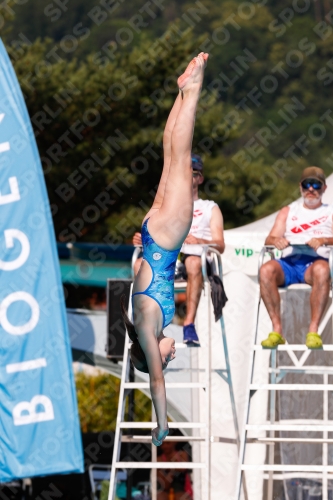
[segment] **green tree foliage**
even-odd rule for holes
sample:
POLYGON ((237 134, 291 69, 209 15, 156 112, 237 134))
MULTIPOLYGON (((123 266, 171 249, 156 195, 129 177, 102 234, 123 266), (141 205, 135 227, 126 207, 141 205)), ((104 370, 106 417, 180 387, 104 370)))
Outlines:
MULTIPOLYGON (((119 52, 115 61, 96 60, 89 56, 85 62, 61 60, 53 63, 48 62, 47 55, 52 49, 51 41, 37 41, 21 49, 20 57, 15 60, 16 52, 10 49, 36 133, 39 150, 42 160, 58 238, 63 241, 74 241, 85 235, 89 239, 103 239, 111 229, 129 213, 128 220, 117 234, 109 236, 106 241, 117 243, 129 238, 135 227, 139 227, 141 219, 152 199, 152 193, 159 180, 162 166, 161 134, 170 109, 177 93, 176 78, 179 61, 187 61, 193 49, 193 40, 178 45, 178 49, 167 58, 160 60, 147 74, 137 62, 144 59, 150 44, 146 41, 125 56, 119 52), (166 84, 171 92, 164 91, 166 84)), ((201 104, 195 135, 196 141, 209 136, 223 114, 223 103, 210 98, 201 104)))
POLYGON ((102 241, 115 246, 130 239, 152 201, 162 166, 161 134, 176 92, 176 79, 191 56, 202 49, 210 54, 194 137, 194 150, 205 157, 205 180, 201 196, 214 199, 222 209, 227 227, 233 227, 266 215, 298 196, 297 187, 300 172, 306 165, 317 164, 331 174, 333 163, 331 148, 333 132, 330 110, 333 106, 331 91, 333 79, 332 26, 329 15, 329 2, 292 2, 217 0, 157 2, 148 7, 142 0, 116 1, 112 11, 86 1, 72 0, 51 14, 51 7, 38 0, 15 5, 15 20, 10 22, 11 31, 6 37, 6 42, 22 87, 33 123, 42 160, 58 239, 62 241, 102 241), (26 13, 33 4, 35 9, 33 22, 26 13))
POLYGON ((0 14, 0 33, 2 37, 10 36, 8 35, 12 33, 13 23, 15 19, 15 12, 13 9, 15 5, 13 0, 7 0, 7 2, 5 2, 1 5, 0 14))
POLYGON ((162 34, 169 22, 173 21, 181 15, 185 0, 173 0, 169 2, 160 1, 162 8, 158 8, 155 4, 140 0, 123 0, 99 2, 91 2, 91 0, 61 0, 57 2, 46 2, 42 0, 21 0, 17 2, 10 0, 12 10, 15 12, 15 18, 11 23, 13 36, 17 37, 22 31, 30 41, 34 41, 37 37, 45 38, 49 37, 58 42, 63 38, 83 28, 94 33, 87 46, 89 50, 98 49, 101 45, 94 45, 93 41, 103 41, 105 35, 108 40, 114 39, 117 29, 122 25, 126 25, 133 16, 143 14, 145 23, 150 20, 148 27, 152 35, 162 34), (33 10, 34 15, 30 16, 33 10))
MULTIPOLYGON (((89 375, 83 372, 76 373, 76 385, 80 423, 82 432, 99 432, 107 430, 115 431, 117 412, 120 383, 119 379, 109 374, 89 375)), ((136 421, 151 421, 151 400, 140 391, 134 390, 134 399, 135 403, 134 408, 129 408, 127 403, 126 412, 130 414, 130 419, 136 421)))

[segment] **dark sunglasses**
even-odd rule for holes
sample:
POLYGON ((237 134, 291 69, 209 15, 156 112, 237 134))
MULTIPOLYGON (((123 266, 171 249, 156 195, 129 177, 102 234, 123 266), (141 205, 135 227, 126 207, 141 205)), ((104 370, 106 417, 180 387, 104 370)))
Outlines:
POLYGON ((323 184, 321 182, 314 180, 304 180, 301 184, 302 188, 306 190, 308 190, 311 186, 314 190, 318 190, 319 191, 323 186, 323 184))

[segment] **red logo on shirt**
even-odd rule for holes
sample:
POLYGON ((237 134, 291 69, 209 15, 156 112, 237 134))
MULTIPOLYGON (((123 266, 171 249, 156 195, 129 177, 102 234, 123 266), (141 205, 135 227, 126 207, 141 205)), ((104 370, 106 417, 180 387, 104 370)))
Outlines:
POLYGON ((294 233, 297 234, 306 231, 310 229, 314 226, 318 225, 326 221, 328 217, 329 216, 323 216, 311 222, 303 224, 298 225, 300 226, 296 226, 290 230, 294 233))
POLYGON ((200 209, 196 209, 195 211, 194 209, 193 216, 194 217, 198 217, 202 215, 203 213, 200 209))

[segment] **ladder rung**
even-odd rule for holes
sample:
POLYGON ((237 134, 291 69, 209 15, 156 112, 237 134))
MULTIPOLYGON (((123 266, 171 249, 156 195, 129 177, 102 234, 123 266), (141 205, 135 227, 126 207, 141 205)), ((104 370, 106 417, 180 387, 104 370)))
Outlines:
MULTIPOLYGON (((291 472, 285 473, 274 473, 272 474, 273 478, 274 481, 278 480, 297 479, 303 478, 308 479, 318 479, 322 482, 322 473, 314 472, 303 472, 305 473, 300 472, 294 473, 296 472, 291 472)), ((271 473, 263 473, 263 478, 267 480, 269 479, 271 473)), ((327 473, 327 477, 328 479, 332 479, 333 478, 333 474, 329 473, 327 473)))
MULTIPOLYGON (((261 443, 266 444, 273 443, 271 444, 283 442, 290 443, 318 443, 322 444, 327 443, 333 443, 333 439, 311 438, 286 438, 264 437, 259 437, 255 438, 247 438, 246 443, 248 444, 261 443)), ((219 442, 231 444, 237 444, 237 439, 219 437, 217 436, 211 436, 211 442, 219 442)))
MULTIPOLYGON (((204 442, 205 438, 197 436, 167 436, 164 441, 183 442, 195 441, 196 442, 204 442)), ((122 438, 122 442, 128 442, 151 443, 152 439, 152 436, 134 435, 123 435, 122 438)))
MULTIPOLYGON (((157 422, 120 422, 120 428, 125 429, 152 429, 157 426, 157 422)), ((206 424, 198 422, 168 422, 168 427, 171 428, 193 429, 198 428, 206 428, 206 424)))
POLYGON ((115 467, 118 469, 171 469, 169 468, 176 469, 201 469, 206 468, 206 463, 184 462, 116 462, 115 467))
POLYGON ((322 443, 320 444, 329 443, 333 443, 333 439, 310 438, 268 438, 270 437, 264 438, 259 438, 261 437, 257 438, 250 438, 246 441, 249 443, 259 442, 266 443, 281 443, 279 442, 286 443, 322 443))
POLYGON ((211 439, 210 439, 212 443, 218 443, 216 442, 232 444, 237 444, 237 440, 232 438, 228 438, 216 436, 211 436, 211 439))
POLYGON ((329 432, 333 432, 333 424, 329 425, 311 424, 269 424, 246 424, 246 430, 255 431, 263 430, 270 431, 280 431, 317 432, 323 432, 327 431, 329 432))
MULTIPOLYGON (((171 382, 166 382, 164 386, 168 389, 172 389, 201 388, 205 388, 206 386, 205 384, 194 382, 179 382, 175 383, 171 382)), ((127 382, 122 385, 126 389, 149 389, 151 385, 147 382, 127 382)))
POLYGON ((186 344, 182 343, 175 343, 175 348, 178 349, 186 349, 189 347, 186 344))
POLYGON ((187 287, 187 281, 185 280, 181 281, 174 281, 174 288, 177 289, 184 289, 182 288, 186 289, 187 287))
MULTIPOLYGON (((175 348, 178 349, 186 349, 189 347, 186 344, 182 343, 175 343, 175 348)), ((128 345, 128 349, 130 349, 132 344, 133 343, 129 343, 128 345)))
POLYGON ((242 470, 255 471, 265 471, 298 472, 333 472, 333 466, 313 465, 294 465, 272 464, 273 465, 265 464, 261 465, 247 464, 243 464, 241 467, 242 470))
MULTIPOLYGON (((205 373, 207 369, 203 368, 193 368, 189 367, 173 368, 169 368, 169 367, 165 369, 164 372, 166 374, 170 372, 183 372, 200 373, 205 373)), ((219 372, 226 372, 227 374, 227 370, 223 369, 221 370, 217 369, 213 369, 210 371, 218 373, 219 372)), ((333 374, 333 369, 332 372, 333 374)))
POLYGON ((333 384, 250 384, 250 390, 278 390, 283 391, 281 390, 290 391, 333 391, 333 384))
POLYGON ((277 368, 271 368, 269 369, 269 373, 275 373, 277 374, 286 372, 287 373, 317 374, 321 375, 326 374, 333 374, 333 367, 327 366, 310 366, 306 365, 301 367, 293 366, 280 366, 277 368))
MULTIPOLYGON (((313 351, 304 344, 285 344, 283 345, 278 345, 277 348, 271 350, 292 351, 313 351)), ((320 349, 315 349, 314 351, 318 352, 319 351, 333 351, 333 344, 326 344, 320 349)), ((261 345, 255 345, 254 348, 255 351, 269 351, 270 349, 263 348, 261 345)))

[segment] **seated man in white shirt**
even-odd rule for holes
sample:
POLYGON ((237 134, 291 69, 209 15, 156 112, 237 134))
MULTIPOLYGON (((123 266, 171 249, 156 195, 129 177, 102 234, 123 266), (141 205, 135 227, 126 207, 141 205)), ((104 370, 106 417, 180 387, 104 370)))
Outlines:
POLYGON ((325 309, 329 295, 330 283, 330 274, 328 262, 329 250, 323 245, 333 245, 333 205, 322 204, 322 197, 327 187, 324 171, 317 167, 308 167, 303 171, 300 181, 301 202, 296 201, 281 209, 277 216, 273 227, 265 242, 266 245, 273 245, 282 252, 282 258, 278 260, 271 260, 262 266, 260 272, 260 288, 262 297, 272 322, 273 330, 262 344, 265 348, 274 348, 279 344, 284 344, 285 340, 283 336, 280 308, 280 298, 278 287, 299 283, 306 283, 312 286, 312 290, 310 298, 311 314, 311 320, 306 340, 307 347, 313 349, 322 347, 322 341, 318 333, 318 326, 325 309), (299 248, 291 245, 305 245, 299 248))
MULTIPOLYGON (((214 244, 219 252, 223 253, 225 246, 223 232, 223 219, 221 211, 216 203, 212 201, 199 199, 198 191, 200 186, 204 182, 203 171, 203 163, 200 155, 192 154, 193 187, 194 212, 192 225, 181 251, 183 255, 182 259, 185 265, 187 277, 186 308, 186 315, 184 319, 183 336, 183 341, 190 346, 193 345, 199 345, 199 339, 194 324, 196 314, 203 286, 203 279, 201 269, 201 259, 202 247, 199 245, 208 244, 214 244)), ((141 245, 141 234, 136 232, 133 238, 133 245, 141 245)), ((137 273, 141 264, 141 259, 138 259, 135 268, 135 274, 137 273)))

